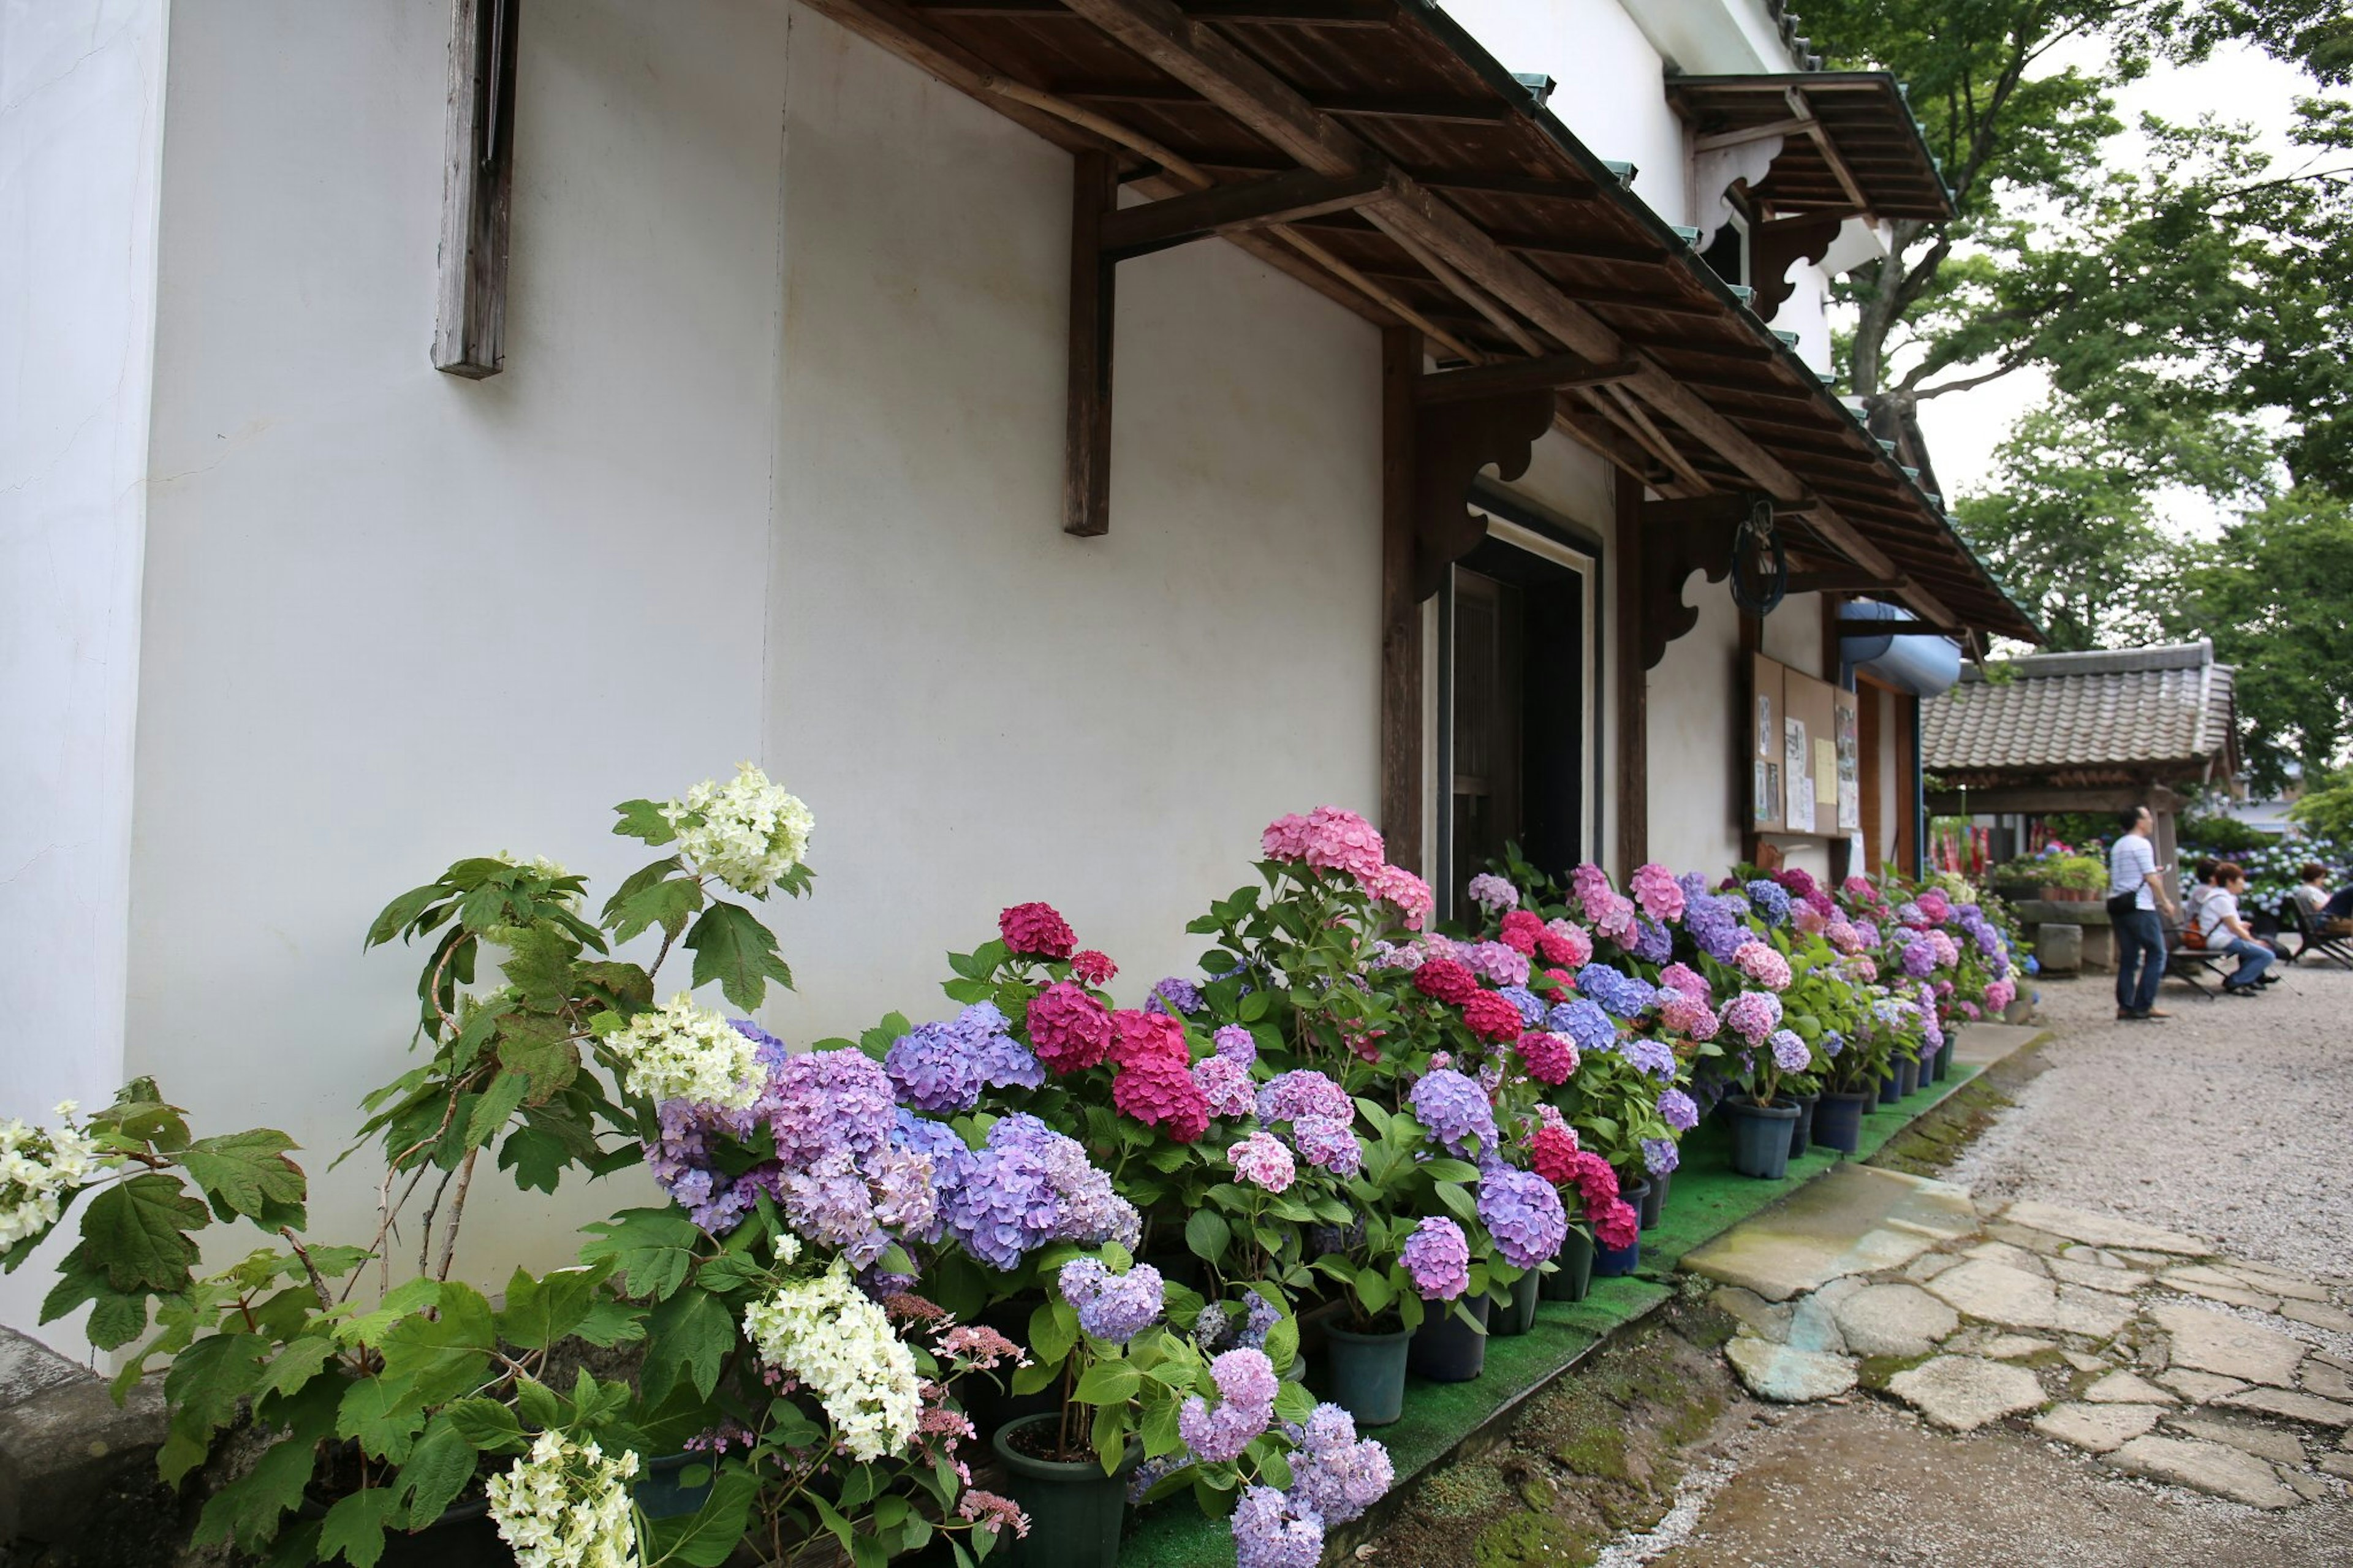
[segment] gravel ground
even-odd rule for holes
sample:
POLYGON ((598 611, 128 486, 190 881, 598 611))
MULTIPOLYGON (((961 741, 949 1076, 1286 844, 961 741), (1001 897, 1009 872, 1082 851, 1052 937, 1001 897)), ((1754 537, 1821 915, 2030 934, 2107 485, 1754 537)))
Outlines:
POLYGON ((2042 983, 2041 1016, 2059 1036, 2041 1050, 2048 1066, 1947 1173, 1979 1195, 2022 1196, 2119 1215, 2211 1240, 2221 1253, 2310 1276, 2353 1273, 2353 972, 2304 967, 2282 968, 2283 982, 2255 997, 2204 1001, 2169 984, 2160 1003, 2171 1020, 2134 1024, 2115 1020, 2112 975, 2042 983))

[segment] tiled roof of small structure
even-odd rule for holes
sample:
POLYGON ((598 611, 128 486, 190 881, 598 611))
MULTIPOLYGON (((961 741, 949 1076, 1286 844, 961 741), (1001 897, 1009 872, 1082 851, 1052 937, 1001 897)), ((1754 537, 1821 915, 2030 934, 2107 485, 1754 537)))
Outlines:
POLYGON ((1922 704, 1923 762, 1930 773, 2126 770, 2227 761, 2232 752, 2234 669, 2215 661, 2211 642, 2130 649, 2034 655, 2013 659, 1999 679, 1972 668, 1952 689, 1922 704))

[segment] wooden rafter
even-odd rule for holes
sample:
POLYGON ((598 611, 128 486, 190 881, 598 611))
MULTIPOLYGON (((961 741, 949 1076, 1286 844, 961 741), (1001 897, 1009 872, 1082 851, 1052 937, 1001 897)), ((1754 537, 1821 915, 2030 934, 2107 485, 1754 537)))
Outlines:
POLYGON ((520 0, 454 0, 445 123, 445 184, 439 257, 438 305, 431 360, 437 369, 473 380, 498 374, 502 367, 513 156, 516 56, 520 0))
POLYGON ((1535 389, 1565 390, 1626 379, 1633 374, 1634 366, 1623 362, 1609 365, 1598 365, 1573 355, 1559 354, 1523 360, 1503 360, 1483 366, 1424 374, 1416 384, 1415 392, 1419 402, 1440 402, 1490 395, 1500 392, 1535 389))
POLYGON ((1833 174, 1845 198, 1857 210, 1868 209, 1871 205, 1831 137, 1814 111, 1805 94, 1793 86, 1787 92, 1786 99, 1792 110, 1804 122, 1805 132, 1833 174))
POLYGON ((1102 240, 1106 250, 1124 259, 1208 237, 1285 223, 1302 217, 1358 207, 1386 192, 1389 179, 1386 170, 1375 164, 1345 176, 1327 176, 1301 170, 1244 184, 1222 185, 1114 211, 1104 217, 1102 240))

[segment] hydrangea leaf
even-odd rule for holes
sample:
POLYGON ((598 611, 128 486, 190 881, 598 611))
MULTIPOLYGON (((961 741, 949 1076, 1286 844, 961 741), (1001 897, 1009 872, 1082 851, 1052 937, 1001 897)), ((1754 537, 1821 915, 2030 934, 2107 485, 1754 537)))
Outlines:
POLYGON ((296 1146, 289 1136, 274 1130, 260 1129, 195 1141, 177 1158, 189 1177, 211 1202, 215 1215, 226 1223, 234 1214, 250 1216, 269 1225, 301 1226, 306 1183, 302 1171, 283 1152, 296 1146))
POLYGON ((390 1488, 372 1487, 340 1499, 326 1513, 316 1546, 318 1561, 328 1562, 339 1555, 354 1568, 374 1568, 385 1551, 385 1535, 397 1510, 397 1500, 390 1488))
POLYGON ((674 857, 645 868, 624 881, 604 906, 603 916, 616 941, 626 942, 657 925, 674 935, 706 901, 699 879, 680 874, 680 861, 674 857))
POLYGON ((233 1541, 248 1551, 256 1551, 273 1537, 284 1514, 299 1507, 315 1466, 311 1443, 299 1436, 288 1436, 269 1447, 248 1473, 226 1486, 205 1505, 191 1542, 196 1546, 233 1541))
POLYGON ((1230 1227, 1226 1219, 1213 1209, 1204 1207, 1195 1210, 1186 1223, 1186 1237, 1188 1249, 1206 1262, 1215 1264, 1223 1258, 1230 1244, 1230 1227))
POLYGON ((504 1308, 494 1319, 500 1336, 508 1343, 527 1350, 545 1349, 569 1334, 585 1320, 596 1299, 597 1288, 610 1270, 610 1264, 554 1270, 537 1279, 518 1267, 508 1282, 504 1308))
POLYGON ((205 1205, 187 1194, 177 1177, 149 1172, 101 1191, 90 1203, 82 1220, 83 1247, 89 1248, 90 1260, 102 1267, 108 1282, 118 1292, 143 1288, 161 1294, 186 1289, 199 1249, 187 1234, 210 1223, 205 1205))
POLYGON ((411 1531, 434 1522, 473 1479, 478 1463, 477 1450, 459 1435, 447 1415, 436 1416, 400 1468, 399 1489, 406 1500, 405 1521, 411 1531))
POLYGON ((562 1091, 579 1074, 579 1047, 570 1039, 568 1026, 558 1017, 542 1014, 514 1013, 498 1020, 498 1055, 501 1065, 508 1070, 523 1074, 530 1079, 526 1102, 542 1105, 562 1091))
POLYGON ((597 1237, 582 1247, 580 1256, 587 1261, 612 1260, 631 1296, 660 1300, 668 1298, 684 1282, 702 1232, 673 1209, 645 1209, 626 1210, 608 1221, 598 1222, 585 1227, 597 1237))
POLYGON ((652 846, 670 842, 675 837, 675 831, 665 816, 659 804, 646 799, 635 799, 619 804, 615 808, 617 817, 613 832, 617 836, 636 837, 652 846))
POLYGON ((649 1546, 647 1560, 684 1564, 689 1568, 720 1568, 741 1543, 748 1526, 751 1508, 758 1489, 752 1478, 739 1471, 728 1471, 717 1476, 702 1508, 681 1518, 649 1521, 649 1546))
POLYGON ((656 1308, 649 1322, 643 1383, 645 1397, 657 1404, 675 1384, 680 1373, 685 1371, 698 1394, 707 1398, 716 1384, 725 1357, 736 1342, 736 1323, 723 1303, 716 1297, 697 1289, 672 1297, 656 1308))
POLYGON ((691 927, 684 944, 695 953, 691 983, 697 986, 716 981, 728 1000, 747 1011, 759 1005, 770 980, 789 990, 793 984, 789 968, 776 953, 775 935, 754 916, 742 906, 714 901, 691 927))

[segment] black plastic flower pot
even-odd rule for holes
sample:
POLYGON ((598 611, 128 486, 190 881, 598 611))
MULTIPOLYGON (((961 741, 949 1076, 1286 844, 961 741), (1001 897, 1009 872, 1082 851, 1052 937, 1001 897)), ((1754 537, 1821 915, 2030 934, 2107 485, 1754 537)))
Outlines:
POLYGON ((1477 1379, 1483 1371, 1491 1300, 1483 1295, 1454 1303, 1431 1302, 1421 1327, 1414 1333, 1409 1354, 1409 1367, 1415 1374, 1433 1382, 1458 1383, 1477 1379), (1472 1322, 1466 1322, 1456 1307, 1467 1307, 1472 1322))
POLYGON ((1732 1105, 1733 1160, 1735 1173, 1760 1179, 1778 1180, 1786 1176, 1790 1152, 1793 1127, 1799 1114, 1796 1107, 1740 1101, 1732 1105))
POLYGON ((1807 1153, 1813 1143, 1812 1131, 1817 1107, 1821 1097, 1819 1093, 1779 1097, 1776 1103, 1795 1107, 1799 1114, 1791 1131, 1790 1154, 1793 1159, 1807 1153))
POLYGON ((1653 1229, 1660 1224, 1672 1178, 1671 1173, 1652 1173, 1648 1179, 1648 1189, 1639 1205, 1639 1228, 1642 1230, 1653 1229))
MULTIPOLYGON (((377 1568, 512 1568, 513 1552, 501 1538, 485 1498, 478 1495, 449 1505, 433 1522, 413 1532, 396 1529, 387 1532, 377 1568)), ((322 1520, 334 1500, 306 1494, 297 1510, 300 1518, 322 1520)))
POLYGON ((1580 1226, 1572 1224, 1556 1258, 1556 1271, 1543 1277, 1539 1293, 1543 1300, 1574 1302, 1586 1299, 1594 1270, 1595 1250, 1591 1236, 1580 1226))
POLYGON ((1323 1361, 1323 1385, 1331 1401, 1347 1409, 1361 1428, 1395 1423, 1401 1415, 1409 1346, 1415 1331, 1402 1328, 1368 1334, 1335 1322, 1327 1328, 1323 1361))
POLYGON ((698 1511, 710 1498, 715 1468, 709 1455, 684 1452, 651 1458, 632 1489, 638 1510, 651 1519, 678 1518, 698 1511), (689 1470, 700 1471, 700 1480, 689 1485, 683 1479, 689 1470))
POLYGON ((1934 1071, 1934 1079, 1940 1082, 1947 1079, 1952 1071, 1955 1057, 1956 1041, 1952 1033, 1947 1033, 1943 1045, 1936 1054, 1934 1071))
POLYGON ((1607 1247, 1596 1241, 1592 1274, 1596 1279, 1631 1276, 1639 1269, 1641 1259, 1641 1243, 1639 1236, 1623 1247, 1607 1247))
POLYGON ((1907 1098, 1917 1090, 1921 1082, 1921 1064, 1916 1057, 1905 1057, 1896 1061, 1899 1099, 1907 1098))
POLYGON ((1892 1060, 1888 1073, 1880 1079, 1876 1098, 1876 1104, 1883 1107, 1893 1105, 1902 1098, 1900 1067, 1892 1060))
POLYGON ((1496 1336, 1514 1337, 1526 1334, 1535 1327, 1540 1288, 1540 1276, 1532 1271, 1523 1274, 1514 1284, 1510 1303, 1491 1310, 1490 1333, 1496 1336))
POLYGON ((1044 1458, 1024 1451, 1023 1435, 1050 1430, 1061 1415, 1058 1411, 1021 1418, 997 1429, 991 1444, 1005 1467, 1007 1491, 1030 1520, 1029 1536, 1017 1540, 1001 1534, 997 1552, 991 1553, 1022 1568, 1115 1568, 1126 1511, 1128 1479, 1142 1456, 1141 1445, 1132 1445, 1116 1471, 1108 1477, 1093 1457, 1072 1462, 1044 1458))
POLYGON ((1850 1155, 1859 1150, 1862 1117, 1877 1103, 1877 1093, 1827 1091, 1820 1096, 1813 1115, 1810 1138, 1814 1144, 1850 1155))

